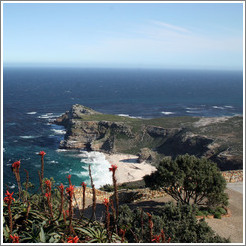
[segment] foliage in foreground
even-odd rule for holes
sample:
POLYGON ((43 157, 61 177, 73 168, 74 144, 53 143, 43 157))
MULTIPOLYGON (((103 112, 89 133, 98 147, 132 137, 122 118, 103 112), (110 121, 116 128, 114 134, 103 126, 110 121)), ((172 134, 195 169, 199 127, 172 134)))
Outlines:
POLYGON ((146 176, 144 178, 146 185, 152 188, 157 188, 162 187, 166 193, 173 197, 177 201, 183 204, 191 204, 211 206, 228 205, 228 196, 224 191, 226 187, 226 182, 215 163, 212 162, 205 158, 198 158, 187 154, 179 156, 174 160, 166 158, 162 160, 156 172, 146 176))
POLYGON ((15 200, 12 193, 7 190, 4 198, 3 217, 3 239, 4 243, 81 243, 114 243, 118 242, 153 243, 159 243, 180 242, 185 243, 198 242, 198 243, 229 242, 230 241, 215 235, 211 228, 202 220, 198 222, 195 216, 197 208, 193 206, 181 204, 175 205, 171 203, 165 205, 159 208, 157 214, 146 213, 139 209, 131 210, 125 205, 119 207, 118 188, 115 172, 118 166, 112 164, 110 170, 112 174, 114 193, 114 200, 104 199, 105 211, 104 220, 100 222, 95 220, 96 210, 96 194, 90 167, 89 172, 93 194, 92 201, 92 212, 90 220, 83 216, 86 184, 82 182, 83 191, 82 195, 83 201, 83 208, 77 216, 74 215, 74 204, 77 204, 74 194, 74 186, 71 181, 71 174, 67 177, 69 185, 66 189, 62 184, 54 188, 54 179, 50 179, 44 178, 44 157, 46 153, 40 150, 41 162, 41 172, 38 172, 40 184, 39 193, 31 194, 27 191, 31 186, 27 170, 26 175, 25 190, 22 189, 20 178, 20 161, 13 163, 12 167, 18 186, 18 198, 15 200))
MULTIPOLYGON (((158 212, 155 212, 155 215, 152 215, 153 227, 152 234, 157 235, 161 233, 161 229, 163 229, 165 234, 166 238, 171 238, 171 243, 229 243, 230 241, 215 234, 213 230, 207 224, 204 219, 198 220, 195 216, 197 209, 196 207, 188 205, 182 205, 180 202, 176 205, 170 202, 158 208, 158 212)), ((149 237, 150 231, 149 227, 147 223, 149 219, 148 215, 139 208, 132 210, 126 205, 122 205, 120 208, 119 226, 123 227, 128 228, 126 236, 129 242, 146 242, 149 237)))

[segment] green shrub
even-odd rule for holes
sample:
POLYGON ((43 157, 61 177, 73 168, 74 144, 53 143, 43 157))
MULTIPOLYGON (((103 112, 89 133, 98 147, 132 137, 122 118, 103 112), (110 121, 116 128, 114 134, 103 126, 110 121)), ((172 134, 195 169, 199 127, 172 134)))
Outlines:
POLYGON ((225 215, 227 212, 224 208, 220 207, 219 207, 215 210, 217 211, 221 214, 225 215))
POLYGON ((199 211, 195 214, 198 216, 204 216, 204 212, 203 211, 199 211))
POLYGON ((224 191, 226 187, 226 182, 219 170, 216 164, 205 158, 198 158, 187 154, 178 156, 175 160, 168 158, 163 159, 156 171, 150 175, 146 175, 144 178, 146 186, 156 189, 157 188, 162 187, 166 193, 173 197, 175 200, 184 204, 192 204, 209 206, 226 205, 228 204, 228 195, 224 191))
MULTIPOLYGON (((207 224, 204 219, 197 220, 195 216, 197 212, 197 208, 193 207, 189 205, 183 205, 179 203, 177 206, 172 203, 168 203, 158 209, 152 216, 153 224, 154 222, 153 233, 156 235, 160 233, 161 229, 164 229, 166 238, 171 237, 171 243, 225 243, 230 241, 215 234, 213 230, 207 224)), ((127 228, 126 237, 129 243, 137 243, 135 236, 137 235, 139 242, 148 242, 149 233, 148 222, 148 217, 145 212, 142 214, 144 223, 143 228, 143 234, 141 229, 141 211, 139 208, 132 210, 126 205, 122 205, 124 206, 120 206, 119 225, 121 227, 127 228)))
POLYGON ((214 213, 214 218, 221 219, 221 213, 217 211, 214 213))
POLYGON ((100 190, 109 192, 113 192, 114 190, 114 186, 109 184, 107 184, 105 185, 101 187, 100 186, 100 190))

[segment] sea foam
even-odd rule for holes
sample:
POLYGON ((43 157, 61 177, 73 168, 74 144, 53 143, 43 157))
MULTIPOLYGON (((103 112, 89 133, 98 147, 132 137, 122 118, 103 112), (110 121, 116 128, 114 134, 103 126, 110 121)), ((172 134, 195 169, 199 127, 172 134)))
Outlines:
POLYGON ((25 139, 32 139, 40 137, 41 136, 19 136, 20 138, 25 139))
POLYGON ((215 109, 224 109, 224 107, 218 106, 211 106, 215 109))
POLYGON ((169 115, 176 114, 174 112, 162 111, 161 113, 165 115, 169 115))
POLYGON ((25 114, 34 115, 38 112, 28 112, 25 114))
POLYGON ((52 130, 55 134, 62 135, 66 134, 66 131, 64 130, 58 129, 60 130, 56 129, 52 129, 52 130))
POLYGON ((104 154, 99 152, 94 151, 90 152, 85 151, 81 151, 81 154, 77 155, 82 158, 81 162, 88 165, 83 165, 83 169, 85 169, 86 170, 76 174, 77 175, 81 177, 84 176, 88 176, 89 174, 89 165, 91 165, 91 170, 95 188, 99 188, 104 185, 107 184, 112 184, 112 174, 113 173, 109 172, 109 167, 110 169, 111 165, 106 159, 104 154))

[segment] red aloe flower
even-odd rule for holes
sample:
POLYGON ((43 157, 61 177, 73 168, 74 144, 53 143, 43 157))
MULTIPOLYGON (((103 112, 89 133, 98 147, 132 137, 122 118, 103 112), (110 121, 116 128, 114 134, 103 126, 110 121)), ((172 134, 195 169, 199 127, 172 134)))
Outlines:
POLYGON ((69 194, 70 198, 73 196, 74 192, 74 185, 70 185, 67 189, 66 187, 66 192, 69 194))
POLYGON ((68 236, 67 242, 70 243, 77 243, 79 240, 78 236, 74 237, 74 238, 70 236, 69 238, 68 236))
POLYGON ((61 183, 59 187, 62 193, 64 192, 64 185, 61 183))
POLYGON ((46 196, 49 200, 51 196, 51 193, 49 192, 47 193, 45 193, 45 198, 46 196))
POLYGON ((117 165, 111 165, 111 168, 109 168, 109 171, 115 172, 117 168, 117 165))
POLYGON ((72 185, 71 180, 71 175, 70 173, 67 177, 68 181, 69 181, 69 185, 72 185))
POLYGON ((43 151, 40 151, 39 154, 43 159, 44 155, 45 155, 47 154, 43 151))
POLYGON ((14 236, 10 235, 11 240, 12 238, 12 243, 19 243, 19 236, 15 235, 14 236))
POLYGON ((126 230, 127 229, 120 229, 119 231, 119 235, 121 235, 121 243, 125 242, 124 241, 126 230))
POLYGON ((104 198, 104 202, 103 202, 106 207, 110 206, 109 205, 109 200, 106 198, 104 198))
POLYGON ((85 187, 87 186, 85 182, 82 182, 81 185, 83 188, 87 188, 85 187))
POLYGON ((20 160, 15 162, 12 164, 12 166, 14 169, 19 170, 20 164, 20 160))
POLYGON ((152 241, 158 243, 160 242, 161 235, 154 235, 152 241))
POLYGON ((5 199, 4 197, 4 202, 8 204, 9 205, 11 205, 13 199, 14 202, 15 200, 12 196, 14 192, 10 193, 9 192, 7 189, 5 196, 6 195, 5 199))
POLYGON ((51 181, 50 180, 46 180, 45 183, 48 188, 51 189, 51 181))

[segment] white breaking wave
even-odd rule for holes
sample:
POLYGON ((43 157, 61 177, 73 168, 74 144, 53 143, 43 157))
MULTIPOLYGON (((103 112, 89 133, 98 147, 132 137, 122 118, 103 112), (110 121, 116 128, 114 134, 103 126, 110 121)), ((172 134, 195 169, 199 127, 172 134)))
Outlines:
POLYGON ((186 107, 187 110, 198 110, 200 108, 196 108, 186 107))
POLYGON ((7 125, 12 126, 17 124, 14 122, 10 122, 12 123, 7 123, 7 125))
POLYGON ((224 109, 224 107, 218 106, 211 106, 215 109, 224 109))
MULTIPOLYGON (((111 165, 106 159, 104 154, 99 152, 93 151, 92 152, 82 151, 82 153, 78 156, 82 158, 81 162, 88 164, 88 166, 83 166, 84 169, 88 170, 88 167, 90 163, 91 165, 91 170, 94 183, 95 187, 98 188, 106 184, 112 184, 112 174, 113 173, 109 172, 109 167, 110 169, 111 165)), ((76 175, 80 177, 85 176, 89 176, 89 171, 81 171, 80 173, 76 173, 76 175)))
POLYGON ((127 114, 118 114, 118 116, 132 118, 137 118, 142 119, 142 117, 138 116, 131 116, 127 114))
POLYGON ((65 149, 57 149, 56 152, 67 152, 69 150, 65 149))
POLYGON ((58 161, 53 160, 51 161, 48 162, 54 164, 58 163, 58 161))
POLYGON ((55 134, 62 135, 67 133, 65 132, 67 131, 63 130, 52 129, 52 130, 55 134))
POLYGON ((198 113, 200 112, 194 111, 189 111, 189 110, 185 112, 190 113, 198 113))
POLYGON ((235 108, 233 106, 227 105, 223 107, 227 108, 235 108))
POLYGON ((32 139, 40 137, 38 136, 19 136, 20 138, 25 139, 32 139))
POLYGON ((9 186, 10 189, 14 189, 15 188, 15 184, 11 184, 13 185, 9 186))
POLYGON ((176 114, 174 112, 170 112, 162 111, 161 113, 165 115, 169 115, 176 114))
POLYGON ((25 114, 33 115, 37 113, 38 112, 28 112, 25 114))
POLYGON ((125 117, 130 117, 130 115, 126 114, 118 114, 118 116, 125 117))

